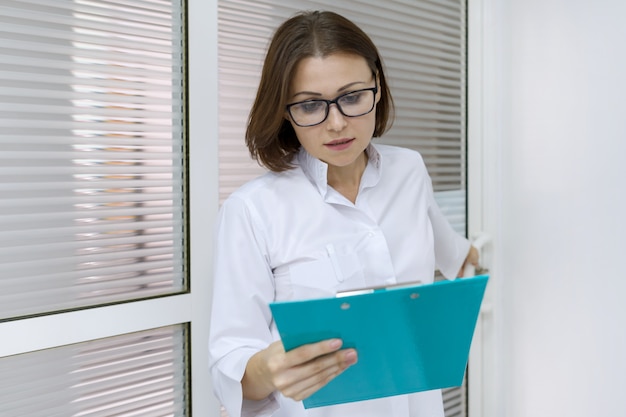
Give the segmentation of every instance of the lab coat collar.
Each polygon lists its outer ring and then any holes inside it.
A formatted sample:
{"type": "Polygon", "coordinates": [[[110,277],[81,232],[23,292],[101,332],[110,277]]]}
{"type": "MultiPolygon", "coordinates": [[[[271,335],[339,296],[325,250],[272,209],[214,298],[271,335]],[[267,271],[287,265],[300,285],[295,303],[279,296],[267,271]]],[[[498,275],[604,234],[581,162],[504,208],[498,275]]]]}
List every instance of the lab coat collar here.
{"type": "MultiPolygon", "coordinates": [[[[327,180],[328,164],[312,156],[302,146],[296,158],[298,164],[309,179],[318,190],[321,196],[326,199],[329,189],[327,180]]],[[[382,171],[382,156],[376,148],[374,144],[370,143],[366,149],[368,157],[368,163],[361,179],[360,191],[366,188],[374,187],[379,182],[382,171]]]]}

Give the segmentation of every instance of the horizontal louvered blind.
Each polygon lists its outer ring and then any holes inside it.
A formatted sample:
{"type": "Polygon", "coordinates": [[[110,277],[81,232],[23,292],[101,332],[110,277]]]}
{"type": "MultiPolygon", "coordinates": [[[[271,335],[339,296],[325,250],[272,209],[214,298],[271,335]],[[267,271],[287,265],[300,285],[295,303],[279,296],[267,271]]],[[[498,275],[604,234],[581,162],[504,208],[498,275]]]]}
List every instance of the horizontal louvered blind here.
{"type": "Polygon", "coordinates": [[[435,192],[435,199],[443,214],[457,233],[464,236],[466,232],[466,194],[465,190],[451,190],[447,191],[443,191],[435,192]]]}
{"type": "Polygon", "coordinates": [[[445,417],[463,417],[467,416],[467,391],[465,387],[459,388],[450,388],[442,390],[442,396],[444,405],[445,413],[445,417]]]}
{"type": "Polygon", "coordinates": [[[56,0],[2,0],[0,10],[0,318],[15,317],[179,292],[184,289],[183,270],[184,258],[183,43],[182,6],[177,1],[153,0],[56,0]]]}
{"type": "Polygon", "coordinates": [[[186,326],[177,325],[19,355],[0,358],[0,413],[1,417],[48,417],[52,416],[101,417],[117,416],[148,417],[185,416],[188,404],[185,393],[188,389],[188,375],[184,372],[186,356],[186,326]]]}
{"type": "Polygon", "coordinates": [[[348,17],[364,29],[372,38],[378,47],[385,63],[396,106],[396,116],[393,128],[379,142],[416,149],[422,154],[432,177],[435,191],[465,189],[465,4],[458,0],[381,2],[377,0],[343,1],[293,1],[289,2],[220,0],[219,5],[220,160],[220,196],[222,200],[245,181],[262,173],[263,169],[249,158],[244,142],[247,117],[257,89],[265,51],[275,28],[283,21],[300,10],[326,9],[335,11],[348,17]]]}

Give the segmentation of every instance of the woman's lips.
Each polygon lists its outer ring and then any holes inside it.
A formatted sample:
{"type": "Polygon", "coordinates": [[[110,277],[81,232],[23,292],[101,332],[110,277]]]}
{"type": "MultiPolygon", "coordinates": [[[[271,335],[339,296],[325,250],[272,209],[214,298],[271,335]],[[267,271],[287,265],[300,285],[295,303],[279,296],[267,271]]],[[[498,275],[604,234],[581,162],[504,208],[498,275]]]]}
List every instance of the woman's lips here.
{"type": "Polygon", "coordinates": [[[328,148],[333,150],[340,151],[346,149],[350,146],[355,139],[353,138],[342,138],[344,139],[339,139],[323,144],[328,148]]]}

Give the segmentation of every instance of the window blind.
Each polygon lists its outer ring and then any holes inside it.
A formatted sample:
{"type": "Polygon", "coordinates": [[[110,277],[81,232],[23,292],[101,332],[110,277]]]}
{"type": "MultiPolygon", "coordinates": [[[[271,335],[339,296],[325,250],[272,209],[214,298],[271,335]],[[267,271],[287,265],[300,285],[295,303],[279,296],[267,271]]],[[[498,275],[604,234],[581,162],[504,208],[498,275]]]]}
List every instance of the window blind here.
{"type": "Polygon", "coordinates": [[[56,0],[4,0],[0,5],[0,318],[11,318],[179,292],[185,289],[184,171],[183,8],[181,1],[151,0],[56,0]]]}
{"type": "Polygon", "coordinates": [[[170,417],[186,415],[187,403],[185,394],[188,376],[184,371],[186,358],[185,341],[187,331],[185,325],[176,325],[25,354],[0,358],[0,414],[4,417],[48,417],[53,416],[96,417],[116,416],[139,417],[170,417]]]}
{"type": "Polygon", "coordinates": [[[455,231],[461,235],[465,235],[466,231],[466,192],[463,188],[459,190],[455,190],[439,191],[434,193],[435,199],[443,214],[449,222],[455,231]]]}
{"type": "MultiPolygon", "coordinates": [[[[332,10],[350,18],[372,38],[383,58],[396,108],[394,127],[382,138],[376,138],[377,142],[406,147],[417,150],[422,154],[432,179],[436,200],[458,234],[466,235],[466,4],[465,0],[398,0],[391,2],[375,0],[319,0],[315,1],[295,0],[287,3],[273,0],[218,0],[219,76],[219,145],[220,201],[224,200],[230,193],[247,181],[265,172],[249,156],[244,140],[248,114],[256,93],[266,49],[275,28],[287,18],[302,10],[332,10]]],[[[465,387],[444,390],[444,404],[447,417],[467,415],[465,387]]]]}

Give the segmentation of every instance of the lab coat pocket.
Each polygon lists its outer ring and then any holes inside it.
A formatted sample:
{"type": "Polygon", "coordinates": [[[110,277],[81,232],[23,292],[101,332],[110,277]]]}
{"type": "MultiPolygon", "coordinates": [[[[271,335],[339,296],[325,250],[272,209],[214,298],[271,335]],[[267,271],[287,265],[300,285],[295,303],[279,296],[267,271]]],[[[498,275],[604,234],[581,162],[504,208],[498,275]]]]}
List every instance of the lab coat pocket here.
{"type": "Polygon", "coordinates": [[[335,296],[336,292],[365,287],[365,281],[362,266],[356,253],[336,251],[334,245],[327,245],[327,257],[314,261],[295,264],[290,267],[290,273],[294,299],[303,299],[335,296]]]}

